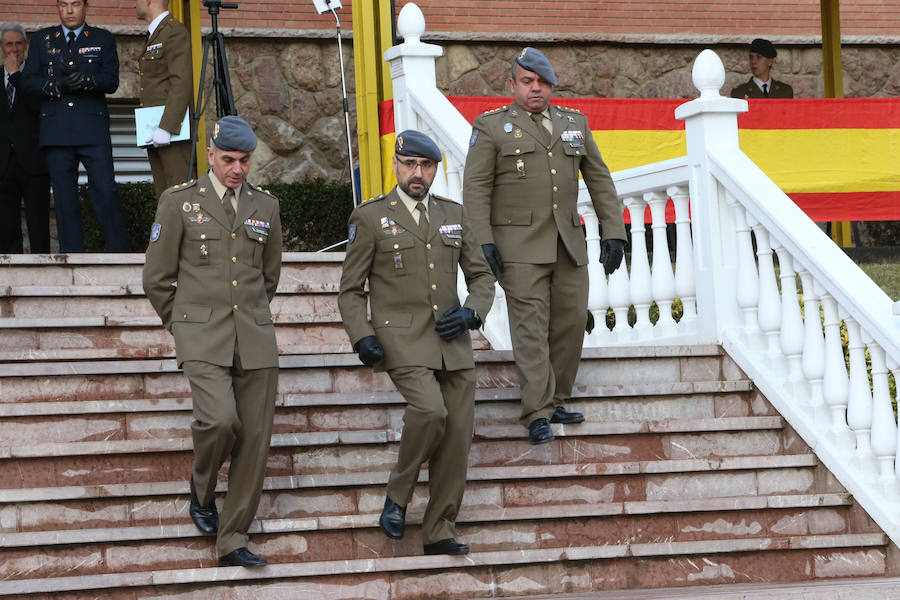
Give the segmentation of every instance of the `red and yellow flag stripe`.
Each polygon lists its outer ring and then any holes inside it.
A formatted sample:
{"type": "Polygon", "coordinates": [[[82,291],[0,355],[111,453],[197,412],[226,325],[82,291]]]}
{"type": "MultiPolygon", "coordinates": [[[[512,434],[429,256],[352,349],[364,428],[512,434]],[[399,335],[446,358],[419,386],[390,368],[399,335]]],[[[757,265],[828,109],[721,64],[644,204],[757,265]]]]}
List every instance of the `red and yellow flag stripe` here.
{"type": "MultiPolygon", "coordinates": [[[[815,221],[880,220],[900,220],[900,98],[862,98],[858,99],[839,99],[749,100],[749,112],[738,115],[739,139],[742,150],[815,221]]],[[[674,108],[687,101],[682,99],[620,99],[559,97],[553,100],[554,104],[576,108],[586,114],[593,135],[610,169],[616,171],[686,155],[684,123],[674,118],[674,108]]],[[[392,101],[380,106],[384,177],[388,190],[394,183],[390,160],[393,150],[394,130],[392,101]]],[[[509,103],[509,98],[483,97],[450,97],[451,102],[469,122],[484,111],[509,103]]]]}

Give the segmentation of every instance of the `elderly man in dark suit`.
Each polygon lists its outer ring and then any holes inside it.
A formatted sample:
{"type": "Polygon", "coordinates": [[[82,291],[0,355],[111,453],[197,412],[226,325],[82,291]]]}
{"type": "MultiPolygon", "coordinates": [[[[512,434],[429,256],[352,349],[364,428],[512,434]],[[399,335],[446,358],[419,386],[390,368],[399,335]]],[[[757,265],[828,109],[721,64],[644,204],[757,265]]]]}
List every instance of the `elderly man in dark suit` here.
{"type": "Polygon", "coordinates": [[[45,151],[53,190],[60,249],[62,253],[84,251],[84,241],[77,187],[78,163],[82,163],[87,171],[90,198],[106,241],[106,250],[113,252],[126,252],[128,248],[124,219],[114,179],[109,113],[104,94],[115,92],[119,83],[119,64],[115,40],[109,31],[87,25],[85,19],[87,0],[58,0],[57,4],[61,25],[42,29],[32,35],[19,89],[29,94],[40,95],[43,100],[40,112],[40,145],[45,151]]]}
{"type": "Polygon", "coordinates": [[[50,188],[45,158],[38,145],[38,117],[41,98],[16,90],[25,56],[26,36],[22,25],[10,23],[0,27],[0,44],[4,57],[4,80],[5,98],[0,103],[0,253],[22,253],[24,249],[20,215],[23,198],[30,251],[34,253],[50,253],[49,216],[49,192],[50,188]]]}
{"type": "Polygon", "coordinates": [[[396,136],[393,164],[398,183],[388,195],[375,198],[356,208],[350,217],[348,246],[343,268],[338,302],[346,331],[363,364],[375,365],[375,371],[386,371],[407,403],[397,462],[390,476],[380,524],[386,536],[397,539],[404,535],[406,507],[413,495],[421,465],[428,460],[430,497],[423,520],[422,533],[425,554],[468,554],[469,547],[455,539],[455,522],[466,484],[467,459],[473,433],[475,376],[473,352],[468,330],[478,328],[489,311],[494,296],[494,279],[485,262],[462,205],[428,192],[441,162],[441,151],[429,137],[411,129],[396,136]],[[457,273],[462,268],[469,292],[461,306],[457,291],[457,273]]]}

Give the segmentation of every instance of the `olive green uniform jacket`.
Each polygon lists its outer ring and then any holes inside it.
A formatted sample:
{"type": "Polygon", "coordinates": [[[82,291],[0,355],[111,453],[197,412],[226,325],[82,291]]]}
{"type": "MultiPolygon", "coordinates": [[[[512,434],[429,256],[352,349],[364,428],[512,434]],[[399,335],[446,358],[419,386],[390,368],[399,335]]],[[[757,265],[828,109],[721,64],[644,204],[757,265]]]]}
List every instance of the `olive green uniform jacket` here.
{"type": "Polygon", "coordinates": [[[224,210],[207,173],[195,181],[166,190],[160,200],[143,273],[144,291],[165,326],[175,337],[178,366],[185,361],[198,360],[222,366],[231,366],[237,345],[243,367],[248,370],[279,366],[270,302],[275,294],[281,267],[281,229],[278,200],[266,192],[246,183],[242,185],[234,225],[228,225],[224,210]]]}
{"type": "Polygon", "coordinates": [[[162,20],[147,42],[146,47],[139,59],[140,91],[140,102],[142,107],[165,106],[160,125],[162,129],[174,134],[179,132],[186,111],[192,102],[193,90],[191,45],[189,33],[179,21],[170,15],[162,20]]]}
{"type": "Polygon", "coordinates": [[[456,370],[475,368],[469,331],[450,341],[442,340],[434,330],[436,321],[451,307],[460,304],[457,292],[457,271],[461,267],[470,291],[463,306],[473,309],[483,321],[491,307],[494,295],[494,280],[462,205],[447,199],[432,195],[429,202],[429,232],[427,240],[423,238],[416,222],[394,189],[388,195],[371,200],[356,208],[351,215],[349,241],[344,262],[338,301],[345,328],[353,344],[366,336],[375,335],[385,349],[386,360],[375,366],[376,370],[388,370],[405,366],[422,366],[434,369],[456,370]],[[369,287],[368,302],[371,309],[371,322],[367,316],[366,279],[369,287]]]}
{"type": "Polygon", "coordinates": [[[504,262],[544,264],[557,262],[557,237],[561,238],[573,262],[578,266],[587,264],[585,238],[577,208],[579,172],[583,175],[595,210],[603,226],[603,238],[626,240],[621,207],[613,182],[589,129],[586,116],[577,110],[550,105],[550,112],[553,128],[549,147],[544,146],[538,128],[527,111],[514,103],[481,115],[475,119],[465,168],[463,198],[480,244],[492,243],[497,246],[504,262]]]}
{"type": "Polygon", "coordinates": [[[791,86],[783,82],[778,81],[772,78],[772,86],[767,97],[755,83],[752,78],[749,81],[741,85],[734,87],[731,91],[731,97],[747,99],[750,98],[777,98],[788,99],[793,98],[793,90],[791,86]]]}

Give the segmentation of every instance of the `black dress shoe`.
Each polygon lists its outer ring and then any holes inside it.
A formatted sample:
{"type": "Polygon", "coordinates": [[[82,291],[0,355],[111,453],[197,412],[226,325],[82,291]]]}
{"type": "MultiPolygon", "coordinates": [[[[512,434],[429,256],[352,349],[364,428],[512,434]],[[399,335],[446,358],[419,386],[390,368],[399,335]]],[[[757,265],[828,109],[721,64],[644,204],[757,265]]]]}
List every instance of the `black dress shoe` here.
{"type": "Polygon", "coordinates": [[[457,542],[453,537],[429,544],[424,544],[424,555],[437,555],[441,554],[454,555],[464,555],[469,553],[470,549],[466,544],[457,542]]]}
{"type": "Polygon", "coordinates": [[[548,419],[544,418],[538,418],[531,422],[528,428],[529,432],[529,437],[531,444],[541,444],[550,442],[554,440],[554,435],[550,426],[548,419]]]}
{"type": "Polygon", "coordinates": [[[250,551],[245,547],[241,547],[223,556],[219,557],[219,566],[222,567],[234,566],[253,567],[263,566],[267,564],[267,559],[256,555],[250,551]]]}
{"type": "Polygon", "coordinates": [[[559,405],[555,409],[553,414],[550,419],[551,423],[571,424],[584,422],[584,417],[582,413],[575,411],[567,411],[563,406],[559,405]]]}
{"type": "Polygon", "coordinates": [[[379,521],[381,528],[388,537],[394,539],[399,539],[403,537],[405,528],[405,518],[406,508],[400,506],[391,500],[390,497],[386,497],[385,503],[379,521]]]}
{"type": "Polygon", "coordinates": [[[201,506],[197,497],[195,487],[191,477],[190,486],[190,502],[189,513],[192,520],[196,527],[205,534],[215,534],[218,530],[218,514],[214,498],[208,506],[201,506]]]}

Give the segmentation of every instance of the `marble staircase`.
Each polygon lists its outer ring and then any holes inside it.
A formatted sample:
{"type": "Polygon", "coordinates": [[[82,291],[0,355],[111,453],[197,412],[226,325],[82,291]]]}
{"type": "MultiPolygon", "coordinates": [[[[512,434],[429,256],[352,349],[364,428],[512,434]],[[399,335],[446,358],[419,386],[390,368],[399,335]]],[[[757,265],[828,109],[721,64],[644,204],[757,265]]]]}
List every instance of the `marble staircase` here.
{"type": "Polygon", "coordinates": [[[492,351],[480,335],[474,341],[478,371],[475,436],[459,533],[474,551],[467,557],[422,557],[419,526],[427,495],[427,470],[410,508],[405,539],[392,543],[378,529],[377,520],[402,423],[403,402],[386,376],[359,365],[343,332],[335,303],[342,254],[286,254],[279,293],[273,305],[281,355],[279,395],[264,494],[252,532],[252,547],[272,562],[264,569],[217,568],[213,539],[200,535],[187,516],[187,481],[191,460],[189,387],[175,364],[171,337],[163,330],[140,290],[141,255],[0,257],[0,597],[25,598],[323,598],[396,599],[522,596],[749,582],[831,582],[836,578],[897,575],[896,549],[718,346],[586,349],[571,406],[586,412],[586,424],[556,427],[556,442],[530,447],[518,422],[518,391],[511,353],[492,351]]]}

